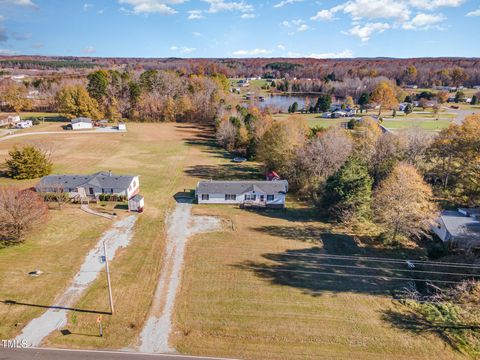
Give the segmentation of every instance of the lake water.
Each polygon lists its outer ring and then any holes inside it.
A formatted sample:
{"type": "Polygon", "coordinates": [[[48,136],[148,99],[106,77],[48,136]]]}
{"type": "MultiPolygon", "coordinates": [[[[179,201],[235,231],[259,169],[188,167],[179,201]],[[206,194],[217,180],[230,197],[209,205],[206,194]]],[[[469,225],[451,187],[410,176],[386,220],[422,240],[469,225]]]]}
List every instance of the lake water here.
{"type": "Polygon", "coordinates": [[[289,107],[295,102],[299,103],[298,104],[298,108],[301,109],[304,107],[307,96],[308,97],[311,105],[314,105],[319,95],[266,95],[264,101],[260,101],[257,99],[250,101],[261,109],[268,107],[273,111],[287,112],[289,107]]]}

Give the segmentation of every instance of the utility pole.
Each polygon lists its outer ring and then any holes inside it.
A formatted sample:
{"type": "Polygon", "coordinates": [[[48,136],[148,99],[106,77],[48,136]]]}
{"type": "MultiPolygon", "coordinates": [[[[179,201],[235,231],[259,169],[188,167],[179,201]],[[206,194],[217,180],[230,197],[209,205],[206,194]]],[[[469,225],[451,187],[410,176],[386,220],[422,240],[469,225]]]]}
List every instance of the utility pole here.
{"type": "Polygon", "coordinates": [[[114,310],[113,300],[112,293],[111,284],[109,268],[108,261],[106,244],[105,241],[103,243],[105,260],[106,268],[107,281],[108,285],[109,297],[111,313],[113,316],[114,310]]]}

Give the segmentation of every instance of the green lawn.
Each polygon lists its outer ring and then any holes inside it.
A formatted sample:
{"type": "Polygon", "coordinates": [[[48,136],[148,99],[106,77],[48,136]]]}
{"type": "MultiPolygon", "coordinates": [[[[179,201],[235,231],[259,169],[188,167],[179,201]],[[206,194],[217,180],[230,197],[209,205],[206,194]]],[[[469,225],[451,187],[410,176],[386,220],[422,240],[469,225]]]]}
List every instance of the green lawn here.
{"type": "Polygon", "coordinates": [[[436,131],[441,130],[449,126],[452,122],[449,120],[417,120],[413,119],[409,120],[405,119],[399,120],[389,119],[385,119],[382,123],[383,126],[390,129],[401,129],[413,127],[417,127],[424,130],[431,131],[436,131]]]}

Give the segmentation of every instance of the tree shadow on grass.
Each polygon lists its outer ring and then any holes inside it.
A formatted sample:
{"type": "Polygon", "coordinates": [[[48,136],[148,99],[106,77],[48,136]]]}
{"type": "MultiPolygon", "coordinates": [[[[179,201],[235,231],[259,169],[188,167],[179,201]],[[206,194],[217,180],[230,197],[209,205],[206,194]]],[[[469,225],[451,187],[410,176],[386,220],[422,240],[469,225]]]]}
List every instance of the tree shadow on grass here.
{"type": "Polygon", "coordinates": [[[262,255],[264,262],[247,261],[236,266],[247,271],[251,271],[261,278],[269,280],[272,284],[287,286],[303,290],[307,294],[314,296],[320,296],[326,292],[349,292],[380,295],[394,295],[409,284],[411,277],[421,278],[418,274],[413,275],[403,262],[398,263],[386,262],[369,262],[362,258],[366,257],[385,258],[393,257],[397,258],[401,257],[401,252],[396,249],[381,249],[359,246],[363,244],[361,238],[354,238],[346,234],[326,232],[322,227],[310,226],[263,226],[253,229],[259,232],[278,237],[314,244],[311,248],[292,249],[279,253],[266,253],[262,255]]]}
{"type": "Polygon", "coordinates": [[[237,164],[223,164],[221,165],[197,165],[189,167],[185,170],[185,174],[201,179],[224,180],[263,180],[260,171],[259,166],[255,165],[237,164]]]}
{"type": "Polygon", "coordinates": [[[418,335],[434,334],[455,350],[463,352],[465,351],[470,352],[471,350],[468,339],[471,337],[471,333],[480,331],[480,326],[475,324],[467,324],[449,319],[444,319],[440,316],[434,320],[427,318],[424,314],[412,310],[400,311],[391,309],[384,312],[382,318],[385,321],[390,323],[397,328],[418,335]]]}

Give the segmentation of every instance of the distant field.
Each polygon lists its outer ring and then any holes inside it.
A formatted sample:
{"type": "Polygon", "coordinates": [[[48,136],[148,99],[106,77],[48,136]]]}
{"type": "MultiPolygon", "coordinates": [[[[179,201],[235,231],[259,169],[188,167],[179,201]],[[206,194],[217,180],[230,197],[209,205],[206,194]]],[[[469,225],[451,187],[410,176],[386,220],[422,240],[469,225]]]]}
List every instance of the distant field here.
{"type": "MultiPolygon", "coordinates": [[[[440,130],[447,127],[451,122],[451,117],[449,116],[440,120],[423,120],[410,114],[407,119],[404,115],[394,119],[390,117],[385,116],[382,125],[391,129],[399,129],[413,127],[417,127],[424,130],[433,131],[440,130]]],[[[350,118],[332,119],[324,119],[318,114],[296,114],[306,120],[309,127],[313,128],[318,126],[323,127],[328,127],[338,125],[344,122],[348,122],[350,118]]],[[[273,119],[281,121],[288,118],[290,114],[276,114],[273,119]]],[[[426,118],[430,118],[428,115],[426,118]]]]}

